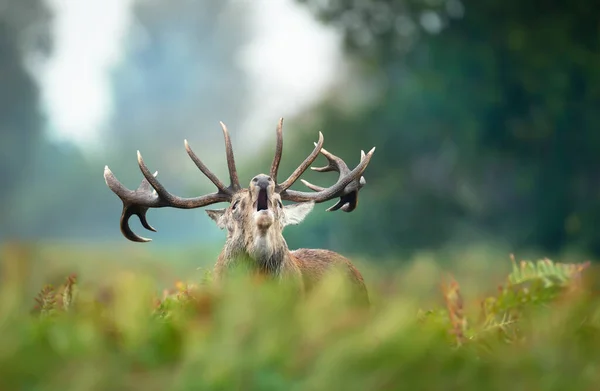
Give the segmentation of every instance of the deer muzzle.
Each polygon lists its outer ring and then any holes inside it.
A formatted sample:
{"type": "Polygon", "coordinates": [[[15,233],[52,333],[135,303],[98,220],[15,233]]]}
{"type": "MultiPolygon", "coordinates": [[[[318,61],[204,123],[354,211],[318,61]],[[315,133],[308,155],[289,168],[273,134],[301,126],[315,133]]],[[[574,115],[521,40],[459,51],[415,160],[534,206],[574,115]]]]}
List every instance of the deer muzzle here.
{"type": "Polygon", "coordinates": [[[257,226],[261,231],[266,232],[270,227],[273,223],[275,219],[274,214],[270,205],[268,194],[266,189],[259,189],[256,204],[256,209],[254,213],[254,219],[257,226]]]}
{"type": "Polygon", "coordinates": [[[274,186],[273,182],[269,176],[261,174],[252,179],[250,189],[253,197],[254,219],[257,226],[261,231],[265,231],[273,224],[275,217],[272,208],[272,202],[271,198],[274,191],[274,186]]]}

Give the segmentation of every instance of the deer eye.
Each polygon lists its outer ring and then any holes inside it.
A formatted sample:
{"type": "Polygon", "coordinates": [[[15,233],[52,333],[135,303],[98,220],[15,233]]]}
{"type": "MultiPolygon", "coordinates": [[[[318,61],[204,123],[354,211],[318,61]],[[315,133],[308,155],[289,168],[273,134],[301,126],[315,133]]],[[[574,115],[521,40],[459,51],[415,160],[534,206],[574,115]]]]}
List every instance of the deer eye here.
{"type": "Polygon", "coordinates": [[[278,200],[277,203],[280,208],[283,208],[283,206],[282,202],[278,200]]]}
{"type": "Polygon", "coordinates": [[[240,201],[239,200],[235,202],[234,203],[232,206],[232,210],[235,210],[237,207],[240,201]]]}

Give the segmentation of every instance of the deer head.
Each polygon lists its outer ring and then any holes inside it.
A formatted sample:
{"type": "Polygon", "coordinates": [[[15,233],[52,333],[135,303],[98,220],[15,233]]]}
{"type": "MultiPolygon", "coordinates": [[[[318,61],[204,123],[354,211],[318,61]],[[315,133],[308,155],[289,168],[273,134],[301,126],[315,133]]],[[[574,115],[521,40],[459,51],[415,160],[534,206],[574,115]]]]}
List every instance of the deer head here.
{"type": "Polygon", "coordinates": [[[282,235],[285,226],[300,223],[313,208],[315,203],[321,203],[339,197],[339,201],[327,210],[332,211],[340,209],[346,212],[351,212],[356,208],[358,200],[358,191],[367,183],[362,175],[375,151],[374,147],[366,154],[362,150],[360,163],[351,171],[343,160],[323,149],[323,135],[319,131],[319,139],[312,152],[285,181],[279,183],[277,177],[282,154],[283,141],[282,130],[283,119],[279,120],[276,132],[277,136],[276,150],[269,175],[261,174],[254,177],[246,188],[242,188],[239,182],[231,142],[226,126],[221,122],[225,143],[230,180],[230,185],[226,186],[208,169],[192,150],[186,140],[184,142],[187,153],[198,168],[217,188],[217,192],[193,198],[182,198],[169,193],[156,178],[157,172],[152,174],[145,164],[139,151],[137,156],[140,169],[144,177],[138,189],[130,190],[118,181],[109,168],[105,166],[104,177],[107,185],[123,202],[120,226],[122,234],[131,241],[142,242],[151,240],[134,234],[127,223],[132,215],[137,215],[145,229],[156,231],[146,220],[146,214],[149,208],[173,207],[183,209],[198,208],[221,202],[229,202],[228,208],[207,210],[208,214],[220,228],[227,231],[227,244],[224,250],[231,257],[236,252],[244,251],[255,258],[272,258],[274,252],[288,250],[282,235]],[[328,165],[312,169],[319,172],[335,171],[339,173],[338,181],[328,188],[319,187],[301,179],[301,181],[314,192],[295,191],[289,189],[318,157],[320,152],[328,159],[328,165]],[[284,206],[282,201],[290,201],[294,204],[284,206]]]}

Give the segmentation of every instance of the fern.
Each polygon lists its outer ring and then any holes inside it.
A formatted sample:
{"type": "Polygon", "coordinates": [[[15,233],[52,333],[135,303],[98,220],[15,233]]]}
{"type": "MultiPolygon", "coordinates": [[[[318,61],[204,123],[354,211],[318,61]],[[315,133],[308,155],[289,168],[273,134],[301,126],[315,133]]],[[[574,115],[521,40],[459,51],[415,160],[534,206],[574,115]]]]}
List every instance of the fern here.
{"type": "Polygon", "coordinates": [[[451,326],[451,333],[456,337],[456,341],[459,346],[463,344],[467,338],[468,328],[468,322],[464,310],[464,301],[460,291],[460,286],[456,280],[453,279],[449,284],[442,284],[442,290],[445,301],[449,319],[451,326]]]}
{"type": "Polygon", "coordinates": [[[38,294],[35,300],[37,304],[34,308],[39,313],[40,317],[47,317],[53,315],[56,311],[56,302],[55,291],[52,285],[45,285],[38,294]]]}
{"type": "Polygon", "coordinates": [[[64,311],[69,311],[72,307],[77,294],[76,287],[76,274],[72,274],[68,276],[64,285],[62,295],[62,307],[64,311]]]}
{"type": "Polygon", "coordinates": [[[549,308],[556,299],[580,285],[582,272],[590,266],[590,262],[575,264],[556,263],[546,258],[537,262],[527,261],[516,262],[511,254],[512,270],[506,280],[506,284],[499,286],[497,295],[484,298],[481,302],[480,322],[476,323],[468,320],[465,314],[464,302],[459,283],[453,279],[448,283],[442,283],[442,292],[445,303],[445,309],[422,311],[418,314],[418,320],[431,324],[444,325],[453,337],[456,345],[460,346],[471,340],[480,342],[491,334],[495,335],[508,344],[521,340],[520,320],[528,316],[530,310],[549,308]]]}

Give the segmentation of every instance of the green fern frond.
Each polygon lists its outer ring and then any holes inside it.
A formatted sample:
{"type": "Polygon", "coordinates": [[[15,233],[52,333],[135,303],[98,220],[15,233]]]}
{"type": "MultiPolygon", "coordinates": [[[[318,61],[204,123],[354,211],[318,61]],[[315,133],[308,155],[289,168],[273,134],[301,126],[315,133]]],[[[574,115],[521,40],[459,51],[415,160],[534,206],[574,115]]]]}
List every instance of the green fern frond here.
{"type": "Polygon", "coordinates": [[[46,317],[52,315],[56,310],[56,302],[55,291],[52,285],[45,285],[38,294],[35,300],[37,304],[35,308],[38,310],[41,317],[46,317]]]}

